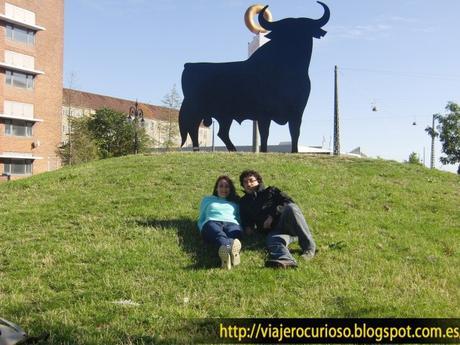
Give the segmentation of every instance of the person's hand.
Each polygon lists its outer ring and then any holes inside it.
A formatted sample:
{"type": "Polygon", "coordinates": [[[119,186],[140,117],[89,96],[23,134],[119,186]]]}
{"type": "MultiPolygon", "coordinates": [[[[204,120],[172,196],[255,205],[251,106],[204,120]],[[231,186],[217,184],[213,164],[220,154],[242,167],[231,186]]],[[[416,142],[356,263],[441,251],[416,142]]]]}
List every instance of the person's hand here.
{"type": "Polygon", "coordinates": [[[248,235],[252,235],[254,233],[254,229],[252,227],[247,226],[244,230],[245,230],[245,234],[248,235]]]}
{"type": "Polygon", "coordinates": [[[271,229],[271,227],[273,220],[273,218],[270,214],[265,221],[263,225],[264,229],[271,229]]]}

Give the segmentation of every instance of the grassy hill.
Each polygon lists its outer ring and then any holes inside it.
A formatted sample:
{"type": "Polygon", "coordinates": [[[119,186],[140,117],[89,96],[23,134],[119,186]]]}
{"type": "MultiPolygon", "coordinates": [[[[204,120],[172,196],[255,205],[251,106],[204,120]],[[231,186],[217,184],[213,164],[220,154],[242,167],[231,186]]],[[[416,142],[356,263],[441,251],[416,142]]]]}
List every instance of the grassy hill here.
{"type": "Polygon", "coordinates": [[[18,323],[32,333],[51,332],[50,344],[151,344],[176,342],[182,318],[227,317],[458,317],[460,272],[460,179],[457,175],[389,161],[276,154],[209,154],[172,153],[147,156],[132,156],[95,162],[0,185],[0,315],[18,323]],[[260,171],[267,185],[275,185],[288,193],[303,210],[319,248],[318,256],[311,262],[299,262],[299,269],[285,271],[264,268],[263,238],[253,237],[243,242],[242,264],[229,272],[216,268],[217,260],[204,250],[195,225],[200,199],[211,193],[216,176],[227,173],[237,181],[240,172],[248,167],[260,171]]]}

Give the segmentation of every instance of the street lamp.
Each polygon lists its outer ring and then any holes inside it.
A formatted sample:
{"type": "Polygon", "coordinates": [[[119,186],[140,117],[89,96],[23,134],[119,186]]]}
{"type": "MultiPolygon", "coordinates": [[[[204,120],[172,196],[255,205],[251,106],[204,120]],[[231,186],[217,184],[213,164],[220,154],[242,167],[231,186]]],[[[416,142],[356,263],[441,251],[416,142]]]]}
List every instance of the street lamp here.
{"type": "Polygon", "coordinates": [[[139,149],[138,136],[138,128],[139,118],[142,124],[143,122],[144,124],[144,115],[142,109],[139,108],[137,100],[136,99],[135,105],[130,107],[128,117],[128,121],[132,121],[134,122],[135,132],[134,153],[135,154],[137,154],[139,149]]]}

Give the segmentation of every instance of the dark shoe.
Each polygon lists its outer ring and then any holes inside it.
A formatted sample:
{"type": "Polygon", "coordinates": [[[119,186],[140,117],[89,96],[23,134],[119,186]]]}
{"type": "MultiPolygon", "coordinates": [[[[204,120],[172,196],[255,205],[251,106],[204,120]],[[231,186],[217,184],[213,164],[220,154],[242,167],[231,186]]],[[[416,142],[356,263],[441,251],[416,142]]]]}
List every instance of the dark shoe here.
{"type": "Polygon", "coordinates": [[[280,268],[284,269],[291,268],[297,268],[297,264],[293,261],[289,260],[267,260],[265,263],[265,267],[276,268],[280,268]]]}
{"type": "Polygon", "coordinates": [[[308,261],[314,258],[315,254],[316,253],[312,250],[307,250],[302,253],[301,258],[305,260],[306,261],[308,261]]]}

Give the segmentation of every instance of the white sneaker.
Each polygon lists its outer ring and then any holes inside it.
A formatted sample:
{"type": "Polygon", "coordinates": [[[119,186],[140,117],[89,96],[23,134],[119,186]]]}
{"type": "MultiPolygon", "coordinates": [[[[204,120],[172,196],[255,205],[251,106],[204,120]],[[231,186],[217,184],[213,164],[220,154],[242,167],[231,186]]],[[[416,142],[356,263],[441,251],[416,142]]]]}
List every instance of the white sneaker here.
{"type": "Polygon", "coordinates": [[[231,268],[230,248],[224,245],[223,245],[219,247],[218,254],[221,260],[221,267],[224,269],[230,270],[231,268]]]}
{"type": "Polygon", "coordinates": [[[241,243],[238,239],[234,239],[232,242],[231,246],[230,251],[231,262],[233,266],[236,266],[240,264],[240,255],[241,247],[242,247],[241,243]]]}

